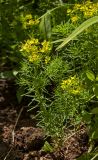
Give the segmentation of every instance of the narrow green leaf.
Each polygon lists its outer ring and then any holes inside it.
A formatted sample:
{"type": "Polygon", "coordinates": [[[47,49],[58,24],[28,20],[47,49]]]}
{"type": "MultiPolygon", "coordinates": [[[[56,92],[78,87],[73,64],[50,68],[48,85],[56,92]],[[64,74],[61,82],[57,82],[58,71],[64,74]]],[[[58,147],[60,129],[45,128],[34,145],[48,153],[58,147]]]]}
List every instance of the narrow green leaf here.
{"type": "Polygon", "coordinates": [[[89,69],[86,73],[88,79],[92,81],[96,80],[95,79],[95,76],[93,72],[90,70],[89,69]]]}
{"type": "MultiPolygon", "coordinates": [[[[98,21],[98,16],[93,16],[95,17],[90,18],[84,22],[71,33],[73,34],[71,34],[66,38],[64,39],[63,43],[62,43],[55,49],[58,50],[62,48],[69,42],[72,40],[78,35],[82,32],[87,28],[95,23],[97,23],[98,21]]],[[[60,39],[56,42],[61,42],[61,39],[60,39]]]]}

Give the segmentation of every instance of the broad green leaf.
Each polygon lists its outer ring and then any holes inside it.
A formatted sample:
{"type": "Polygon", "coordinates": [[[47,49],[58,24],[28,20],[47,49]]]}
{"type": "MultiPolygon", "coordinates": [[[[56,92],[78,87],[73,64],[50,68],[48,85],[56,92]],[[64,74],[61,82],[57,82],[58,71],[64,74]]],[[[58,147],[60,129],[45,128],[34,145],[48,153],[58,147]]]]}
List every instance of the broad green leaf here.
{"type": "Polygon", "coordinates": [[[87,70],[89,71],[86,71],[86,75],[89,80],[94,81],[95,80],[95,76],[93,72],[91,70],[87,70]]]}
{"type": "MultiPolygon", "coordinates": [[[[75,37],[81,33],[90,26],[93,25],[93,24],[98,22],[98,16],[93,16],[95,17],[90,18],[84,22],[71,33],[73,34],[71,34],[66,38],[62,41],[64,42],[60,44],[56,49],[57,50],[61,49],[62,48],[69,42],[75,38],[75,37]]],[[[60,39],[56,41],[55,42],[55,43],[60,42],[61,42],[61,39],[60,39]]]]}
{"type": "Polygon", "coordinates": [[[41,19],[40,25],[39,26],[40,32],[46,39],[51,37],[51,15],[49,11],[48,10],[47,14],[44,15],[41,19]]]}
{"type": "Polygon", "coordinates": [[[92,108],[91,113],[96,114],[98,114],[98,107],[97,107],[93,109],[92,108]]]}

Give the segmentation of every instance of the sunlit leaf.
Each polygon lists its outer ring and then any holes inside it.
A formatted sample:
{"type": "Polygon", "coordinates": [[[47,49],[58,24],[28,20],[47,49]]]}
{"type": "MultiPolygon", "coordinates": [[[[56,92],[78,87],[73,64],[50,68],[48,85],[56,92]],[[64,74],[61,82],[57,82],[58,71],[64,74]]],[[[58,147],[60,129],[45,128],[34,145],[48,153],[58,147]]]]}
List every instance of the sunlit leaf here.
{"type": "Polygon", "coordinates": [[[93,72],[91,70],[87,70],[89,71],[86,71],[86,75],[89,80],[94,81],[95,80],[95,76],[93,72]]]}

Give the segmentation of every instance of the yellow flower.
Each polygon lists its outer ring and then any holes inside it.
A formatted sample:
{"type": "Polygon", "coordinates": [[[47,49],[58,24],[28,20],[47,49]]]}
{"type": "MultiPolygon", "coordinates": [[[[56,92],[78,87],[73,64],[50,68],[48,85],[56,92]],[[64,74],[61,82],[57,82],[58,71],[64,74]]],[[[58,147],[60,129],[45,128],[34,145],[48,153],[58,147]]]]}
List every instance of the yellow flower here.
{"type": "Polygon", "coordinates": [[[38,55],[34,53],[32,54],[28,57],[28,59],[31,63],[32,62],[39,60],[39,55],[38,55]]]}
{"type": "Polygon", "coordinates": [[[74,23],[78,21],[79,17],[80,14],[80,19],[82,14],[84,18],[89,18],[97,14],[98,14],[98,2],[96,3],[92,2],[89,0],[87,0],[87,1],[81,4],[78,4],[78,3],[73,6],[73,9],[68,9],[67,11],[67,15],[70,15],[71,21],[74,23]]]}
{"type": "Polygon", "coordinates": [[[76,76],[72,76],[74,77],[71,77],[66,80],[62,80],[61,87],[62,89],[67,91],[72,94],[76,94],[75,95],[80,93],[82,89],[81,85],[80,84],[79,80],[76,76]]]}
{"type": "Polygon", "coordinates": [[[24,16],[22,13],[20,16],[20,20],[22,23],[23,28],[26,29],[30,26],[35,25],[36,25],[40,22],[39,21],[38,19],[33,20],[35,19],[33,19],[31,14],[28,14],[24,16]]]}
{"type": "Polygon", "coordinates": [[[81,5],[79,4],[75,4],[74,6],[74,10],[78,10],[79,9],[81,5]]]}
{"type": "Polygon", "coordinates": [[[33,45],[38,45],[39,44],[39,40],[34,38],[33,39],[29,39],[25,42],[28,44],[33,45]]]}
{"type": "Polygon", "coordinates": [[[27,14],[24,18],[27,20],[28,20],[32,19],[32,15],[31,14],[27,14]]]}
{"type": "Polygon", "coordinates": [[[89,1],[87,1],[87,2],[81,5],[80,10],[81,11],[83,12],[84,16],[84,17],[88,18],[93,16],[94,14],[98,12],[98,3],[93,3],[89,1]]]}
{"type": "Polygon", "coordinates": [[[28,26],[36,24],[34,23],[36,22],[32,19],[30,19],[27,23],[28,26]]]}
{"type": "Polygon", "coordinates": [[[74,24],[77,20],[78,22],[78,16],[73,16],[71,19],[71,20],[74,24]]]}
{"type": "Polygon", "coordinates": [[[72,86],[74,83],[74,86],[77,82],[77,80],[76,76],[72,76],[74,77],[71,77],[66,80],[62,80],[61,87],[63,89],[65,89],[67,86],[67,88],[72,86]]]}
{"type": "Polygon", "coordinates": [[[42,48],[41,48],[40,52],[45,53],[49,52],[51,49],[51,47],[50,42],[49,42],[45,40],[40,44],[42,44],[42,48]]]}
{"type": "Polygon", "coordinates": [[[45,58],[45,64],[46,64],[50,61],[50,57],[48,56],[46,57],[45,58]]]}
{"type": "Polygon", "coordinates": [[[21,45],[21,47],[20,51],[24,52],[23,51],[29,52],[33,50],[37,50],[37,46],[35,46],[39,44],[39,43],[38,39],[32,38],[34,39],[27,39],[29,40],[25,41],[26,42],[21,45]]]}
{"type": "Polygon", "coordinates": [[[68,8],[67,13],[69,13],[73,10],[69,9],[68,8]]]}
{"type": "Polygon", "coordinates": [[[35,24],[39,24],[40,21],[37,19],[35,20],[35,24]]]}
{"type": "Polygon", "coordinates": [[[27,23],[28,27],[29,26],[37,25],[39,22],[39,20],[35,19],[37,20],[30,19],[27,23]]]}
{"type": "Polygon", "coordinates": [[[50,59],[50,57],[48,56],[46,57],[45,58],[43,54],[40,53],[48,53],[51,49],[50,42],[46,41],[46,40],[41,43],[40,43],[38,39],[34,38],[31,39],[27,39],[24,44],[23,42],[20,49],[20,51],[21,51],[23,56],[29,60],[31,62],[37,61],[42,58],[43,59],[44,59],[46,65],[49,61],[50,59]]]}
{"type": "Polygon", "coordinates": [[[95,12],[86,11],[88,12],[84,12],[84,17],[88,18],[86,17],[92,17],[94,13],[95,12]]]}
{"type": "Polygon", "coordinates": [[[67,9],[67,13],[69,16],[72,11],[71,9],[67,9]]]}
{"type": "Polygon", "coordinates": [[[79,86],[75,89],[70,90],[70,93],[74,94],[75,95],[76,95],[80,93],[82,88],[80,88],[79,86]]]}

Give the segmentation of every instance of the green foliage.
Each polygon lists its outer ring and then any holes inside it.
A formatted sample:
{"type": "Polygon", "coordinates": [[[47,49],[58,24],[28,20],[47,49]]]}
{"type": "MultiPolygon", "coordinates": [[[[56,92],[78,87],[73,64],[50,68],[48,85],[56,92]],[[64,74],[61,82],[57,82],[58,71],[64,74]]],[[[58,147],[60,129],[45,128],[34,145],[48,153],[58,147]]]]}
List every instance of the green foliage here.
{"type": "MultiPolygon", "coordinates": [[[[0,76],[3,78],[15,76],[17,77],[17,82],[20,86],[20,88],[17,92],[17,98],[20,103],[23,95],[30,96],[32,99],[28,106],[30,110],[37,107],[37,113],[36,117],[38,121],[38,126],[43,128],[47,136],[51,136],[55,141],[63,143],[63,139],[69,135],[65,130],[70,130],[71,134],[75,130],[76,130],[80,123],[83,122],[88,125],[89,131],[89,139],[90,147],[98,137],[98,131],[97,127],[98,117],[97,101],[98,97],[98,23],[98,13],[97,11],[98,7],[98,3],[94,3],[89,1],[83,2],[77,4],[75,0],[75,5],[69,5],[62,3],[64,1],[56,1],[52,2],[52,0],[44,1],[46,0],[32,1],[21,1],[23,0],[15,1],[10,0],[6,1],[2,1],[1,11],[2,15],[2,27],[1,48],[2,58],[1,66],[9,65],[13,68],[11,72],[1,72],[0,76]],[[16,67],[20,68],[19,72],[17,71],[16,67]],[[52,43],[52,41],[57,43],[52,43]],[[8,7],[8,10],[5,8],[8,7]]],[[[92,147],[92,150],[83,156],[82,159],[97,158],[97,149],[92,147]]],[[[52,152],[53,150],[52,146],[46,141],[43,148],[47,152],[52,152]]]]}
{"type": "Polygon", "coordinates": [[[59,0],[53,0],[55,1],[49,0],[46,2],[46,0],[40,0],[35,2],[37,5],[37,13],[41,15],[45,13],[45,11],[46,13],[48,9],[49,10],[55,7],[59,4],[59,0]]]}
{"type": "Polygon", "coordinates": [[[52,32],[51,31],[53,26],[58,25],[56,24],[63,23],[65,20],[66,22],[66,14],[64,14],[64,12],[66,13],[68,6],[69,5],[63,4],[60,0],[60,5],[59,5],[56,7],[52,9],[47,11],[47,12],[43,15],[38,19],[41,19],[39,27],[40,27],[40,35],[41,33],[44,37],[44,38],[48,39],[49,38],[50,40],[52,32]],[[62,16],[62,20],[61,18],[62,16]]]}
{"type": "Polygon", "coordinates": [[[95,76],[93,72],[89,70],[86,72],[86,74],[88,79],[92,81],[96,80],[95,79],[95,76]]]}
{"type": "MultiPolygon", "coordinates": [[[[98,26],[97,28],[95,23],[92,28],[91,24],[97,22],[97,17],[92,18],[88,20],[81,25],[82,20],[77,23],[73,22],[73,18],[68,20],[69,15],[65,16],[65,20],[61,24],[57,25],[53,22],[55,15],[60,8],[65,7],[63,6],[58,7],[45,13],[44,15],[40,17],[40,30],[42,34],[35,34],[34,27],[32,31],[34,35],[28,39],[22,45],[21,51],[24,59],[21,63],[21,67],[19,81],[20,86],[24,86],[28,94],[32,96],[32,100],[31,105],[32,109],[36,106],[40,108],[37,116],[39,121],[38,125],[42,127],[45,130],[46,134],[51,136],[55,139],[60,139],[64,138],[64,128],[70,125],[74,126],[80,124],[83,117],[84,117],[84,121],[88,118],[87,123],[90,124],[91,122],[91,114],[86,113],[85,109],[89,107],[87,102],[91,101],[93,96],[97,95],[96,91],[97,91],[96,87],[97,83],[97,77],[96,62],[97,40],[98,26]],[[53,39],[54,41],[60,38],[59,43],[65,39],[62,37],[67,37],[71,34],[74,29],[76,29],[73,37],[71,37],[75,39],[72,41],[68,41],[67,45],[63,49],[58,52],[53,50],[58,46],[54,44],[51,49],[47,48],[47,52],[44,45],[44,52],[41,52],[42,49],[41,44],[49,44],[47,39],[53,39]],[[37,38],[39,43],[33,44],[33,40],[37,40],[37,38]],[[47,41],[42,42],[44,37],[47,41]],[[30,57],[29,57],[32,53],[32,61],[30,57]],[[34,56],[37,54],[40,58],[34,56]],[[92,81],[92,85],[91,85],[90,81],[92,81]],[[35,47],[36,49],[36,54],[35,53],[35,47]],[[91,26],[88,28],[86,27],[91,26]],[[77,34],[82,33],[79,35],[77,34]],[[78,37],[75,36],[78,35],[78,37]]],[[[66,6],[66,13],[68,8],[70,10],[69,6],[66,6]]],[[[39,33],[39,30],[36,32],[39,33]]]]}
{"type": "Polygon", "coordinates": [[[52,80],[57,81],[61,80],[64,74],[64,72],[65,74],[68,69],[68,65],[60,58],[62,57],[55,57],[55,59],[51,60],[50,65],[49,64],[46,68],[46,75],[52,80]]]}
{"type": "MultiPolygon", "coordinates": [[[[73,33],[68,37],[67,37],[61,45],[57,47],[57,50],[61,49],[63,47],[70,41],[74,38],[79,34],[85,30],[86,29],[93,24],[98,22],[98,16],[91,18],[86,21],[77,28],[75,29],[77,30],[73,31],[73,33]]],[[[59,42],[64,40],[58,40],[53,43],[59,42]]]]}
{"type": "Polygon", "coordinates": [[[45,39],[49,39],[51,36],[51,16],[49,12],[48,14],[49,10],[47,13],[47,14],[44,15],[40,23],[40,27],[39,25],[40,29],[40,33],[42,33],[42,35],[43,35],[45,39]]]}
{"type": "Polygon", "coordinates": [[[43,151],[51,153],[52,151],[53,153],[53,147],[46,141],[43,147],[42,148],[43,151]]]}

